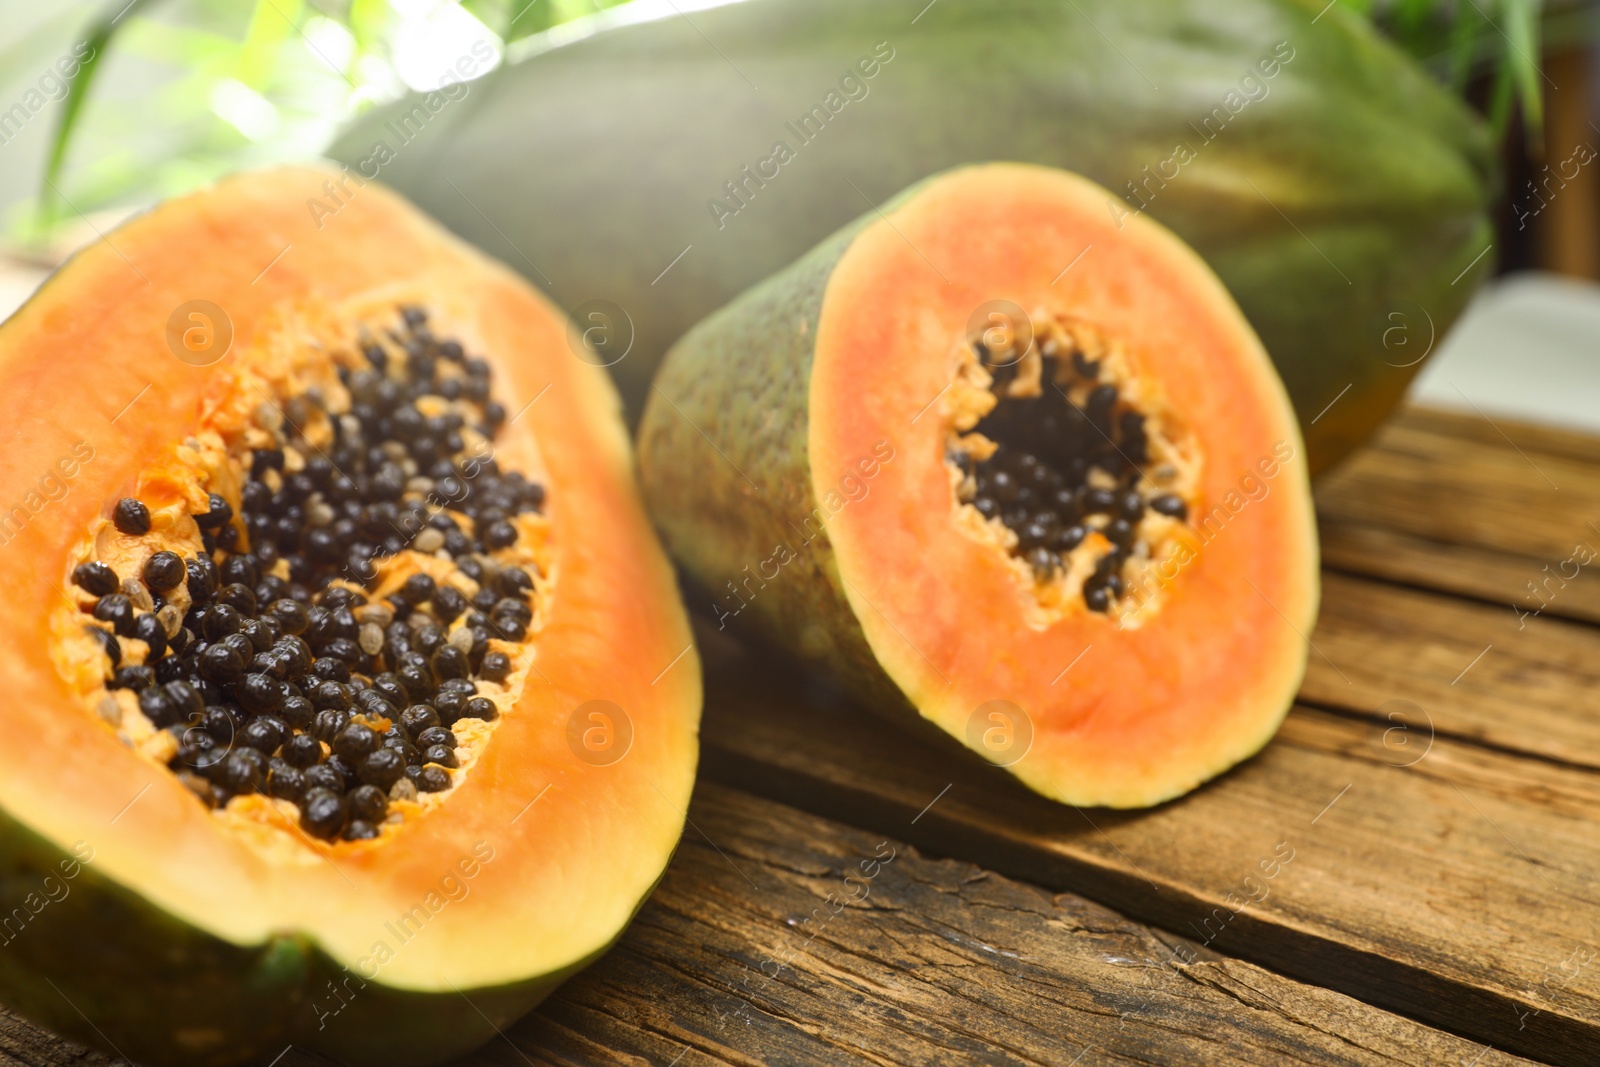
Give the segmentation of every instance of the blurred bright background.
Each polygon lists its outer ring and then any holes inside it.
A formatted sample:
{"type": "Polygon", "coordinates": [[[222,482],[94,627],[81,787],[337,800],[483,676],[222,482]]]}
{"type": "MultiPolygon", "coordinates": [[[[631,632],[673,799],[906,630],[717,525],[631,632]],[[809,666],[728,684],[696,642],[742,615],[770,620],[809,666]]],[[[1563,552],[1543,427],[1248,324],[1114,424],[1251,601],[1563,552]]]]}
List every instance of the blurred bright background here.
{"type": "Polygon", "coordinates": [[[81,236],[82,221],[114,217],[237,169],[283,160],[316,157],[351,116],[412,89],[435,89],[440,71],[466,53],[491,56],[472,76],[490,74],[515,42],[620,0],[258,0],[56,0],[50,3],[0,0],[0,227],[13,251],[30,248],[48,257],[50,246],[81,236]]]}
{"type": "MultiPolygon", "coordinates": [[[[495,67],[617,0],[0,0],[0,313],[9,313],[66,253],[138,208],[240,168],[318,155],[351,116],[412,89],[437,87],[438,71],[468,50],[488,58],[472,76],[488,76],[495,67]]],[[[1535,197],[1536,182],[1584,145],[1600,154],[1600,77],[1596,76],[1600,3],[1582,0],[1334,0],[1362,13],[1482,110],[1499,134],[1507,169],[1494,254],[1500,270],[1459,327],[1438,347],[1412,396],[1439,405],[1600,430],[1600,166],[1584,166],[1548,203],[1535,197]]]]}

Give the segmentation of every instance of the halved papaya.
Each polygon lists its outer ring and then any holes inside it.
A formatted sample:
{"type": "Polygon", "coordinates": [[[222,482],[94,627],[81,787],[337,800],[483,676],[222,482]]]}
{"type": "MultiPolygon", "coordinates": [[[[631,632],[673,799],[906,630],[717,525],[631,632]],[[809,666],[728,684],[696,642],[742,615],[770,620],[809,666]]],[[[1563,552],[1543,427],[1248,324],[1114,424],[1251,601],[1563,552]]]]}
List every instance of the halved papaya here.
{"type": "Polygon", "coordinates": [[[276,1056],[291,1042],[359,1063],[432,1063],[480,1044],[613,942],[660,876],[680,835],[697,759],[700,672],[672,575],[643,515],[614,389],[545,299],[376,185],[342,189],[336,216],[321,214],[337,174],[294,167],[238,176],[135,219],[77,255],[0,329],[0,426],[5,426],[0,615],[5,621],[0,776],[0,999],[43,1025],[140,1061],[222,1064],[276,1056]]]}
{"type": "Polygon", "coordinates": [[[709,608],[724,629],[749,617],[778,642],[829,669],[876,709],[908,706],[1045,795],[1079,805],[1146,806],[1178,795],[1257,751],[1274,733],[1301,679],[1318,596],[1318,553],[1303,445],[1285,392],[1260,344],[1221,283],[1186,245],[1150,219],[1108,217],[1104,190],[1064,171],[991,163],[947,172],[912,187],[699,324],[667,356],[640,429],[640,461],[647,500],[671,550],[714,599],[709,608]]]}

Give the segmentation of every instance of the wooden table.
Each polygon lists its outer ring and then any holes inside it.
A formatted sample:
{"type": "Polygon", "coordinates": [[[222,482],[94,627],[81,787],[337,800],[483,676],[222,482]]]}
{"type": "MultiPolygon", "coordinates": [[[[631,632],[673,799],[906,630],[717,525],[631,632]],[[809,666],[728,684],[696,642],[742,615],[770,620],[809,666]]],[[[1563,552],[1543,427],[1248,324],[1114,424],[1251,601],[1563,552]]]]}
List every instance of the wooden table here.
{"type": "MultiPolygon", "coordinates": [[[[658,891],[614,951],[466,1063],[799,1064],[819,1063],[1194,1064],[1600,1064],[1600,631],[1600,440],[1558,431],[1413,409],[1318,487],[1324,558],[1324,603],[1305,686],[1279,737],[1258,757],[1186,798],[1145,813],[1082,810],[1048,803],[943,739],[903,733],[846,704],[823,685],[777,674],[729,644],[704,641],[709,683],[703,774],[684,841],[658,891]],[[859,903],[836,904],[861,861],[878,861],[859,903]],[[1579,552],[1593,561],[1530,592],[1579,552]]],[[[14,1019],[4,1022],[0,1053],[25,1064],[102,1061],[14,1019]]],[[[291,1049],[282,1066],[322,1062],[291,1049]]]]}

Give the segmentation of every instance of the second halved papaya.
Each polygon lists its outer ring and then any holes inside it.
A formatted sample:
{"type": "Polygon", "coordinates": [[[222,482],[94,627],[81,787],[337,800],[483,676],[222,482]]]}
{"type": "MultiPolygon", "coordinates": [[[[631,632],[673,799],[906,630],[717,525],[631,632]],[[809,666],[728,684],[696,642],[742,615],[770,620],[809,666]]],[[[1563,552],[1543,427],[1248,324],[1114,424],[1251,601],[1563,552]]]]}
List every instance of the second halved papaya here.
{"type": "Polygon", "coordinates": [[[1301,679],[1318,595],[1318,554],[1303,444],[1283,385],[1227,290],[1189,247],[1149,219],[1109,220],[1102,188],[1061,170],[994,163],[947,172],[911,188],[698,325],[666,357],[639,433],[646,497],[672,551],[716,599],[709,607],[722,628],[753,619],[770,637],[831,671],[875,708],[911,708],[1046,795],[1075,804],[1144,806],[1178,795],[1257,751],[1273,735],[1301,679]]]}

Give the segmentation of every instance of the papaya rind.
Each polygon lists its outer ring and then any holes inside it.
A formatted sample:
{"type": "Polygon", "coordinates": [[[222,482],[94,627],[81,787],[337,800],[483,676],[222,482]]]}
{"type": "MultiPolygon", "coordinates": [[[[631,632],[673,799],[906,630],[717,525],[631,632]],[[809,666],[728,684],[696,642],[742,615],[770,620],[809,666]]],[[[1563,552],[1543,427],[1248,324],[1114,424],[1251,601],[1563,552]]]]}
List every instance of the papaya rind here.
{"type": "Polygon", "coordinates": [[[142,898],[0,811],[0,906],[22,908],[29,893],[50,901],[0,948],[0,1002],[53,1032],[131,1061],[213,1067],[275,1058],[290,1045],[322,1052],[352,1065],[423,1067],[462,1055],[490,1040],[611,948],[524,982],[445,993],[421,993],[357,979],[303,935],[285,934],[257,946],[240,946],[200,931],[142,898]]]}

